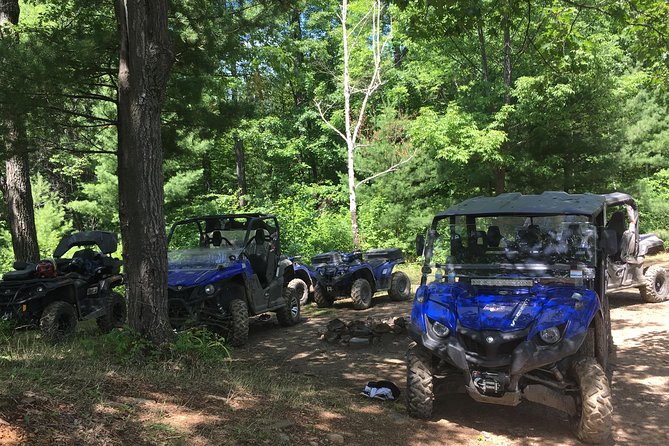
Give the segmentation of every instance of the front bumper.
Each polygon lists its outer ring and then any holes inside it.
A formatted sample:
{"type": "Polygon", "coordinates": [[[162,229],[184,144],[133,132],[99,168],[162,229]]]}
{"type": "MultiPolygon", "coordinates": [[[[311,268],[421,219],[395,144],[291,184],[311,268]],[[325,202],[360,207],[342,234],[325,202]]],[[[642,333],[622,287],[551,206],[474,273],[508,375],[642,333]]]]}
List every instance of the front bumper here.
{"type": "Polygon", "coordinates": [[[463,342],[460,329],[443,340],[421,331],[416,324],[410,323],[408,327],[409,336],[418,343],[431,351],[440,358],[461,370],[469,373],[473,370],[484,369],[497,369],[502,368],[507,369],[510,376],[514,377],[556,362],[577,352],[585,338],[586,332],[581,333],[561,341],[554,345],[546,346],[536,344],[533,340],[523,340],[507,355],[500,355],[490,358],[467,349],[463,342]]]}

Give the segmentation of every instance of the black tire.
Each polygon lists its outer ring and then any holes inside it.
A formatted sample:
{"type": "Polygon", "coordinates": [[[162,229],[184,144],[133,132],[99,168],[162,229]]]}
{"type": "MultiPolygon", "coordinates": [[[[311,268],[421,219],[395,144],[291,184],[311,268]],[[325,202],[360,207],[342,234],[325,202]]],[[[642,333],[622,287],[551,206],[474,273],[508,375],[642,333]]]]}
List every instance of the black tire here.
{"type": "Polygon", "coordinates": [[[334,302],[334,298],[328,294],[324,287],[317,283],[314,289],[314,300],[319,308],[328,308],[332,306],[334,302]]]}
{"type": "Polygon", "coordinates": [[[428,419],[432,417],[434,402],[434,379],[432,369],[432,355],[428,350],[412,341],[406,354],[407,362],[407,408],[409,415],[415,418],[428,419]]]}
{"type": "Polygon", "coordinates": [[[300,300],[300,305],[303,306],[307,304],[309,300],[309,288],[304,280],[297,278],[290,280],[288,286],[291,287],[291,286],[297,290],[298,296],[300,300]]]}
{"type": "Polygon", "coordinates": [[[96,319],[96,322],[100,330],[104,333],[110,332],[112,329],[120,328],[125,324],[127,317],[127,307],[125,298],[120,294],[116,292],[111,292],[109,297],[110,301],[110,308],[107,314],[96,319]]]}
{"type": "Polygon", "coordinates": [[[577,416],[572,419],[572,427],[577,437],[582,441],[588,443],[599,443],[607,441],[611,435],[611,428],[613,420],[613,413],[612,398],[608,379],[604,371],[594,358],[583,358],[578,360],[572,365],[571,373],[579,388],[579,395],[577,399],[577,416]]]}
{"type": "Polygon", "coordinates": [[[403,272],[399,271],[393,273],[391,277],[391,286],[388,293],[392,301],[404,301],[408,300],[411,296],[411,283],[409,277],[403,272]]]}
{"type": "Polygon", "coordinates": [[[641,296],[644,301],[648,303],[657,303],[666,301],[669,294],[669,282],[667,282],[667,276],[666,271],[662,266],[654,265],[649,267],[644,274],[645,285],[640,288],[641,296]]]}
{"type": "Polygon", "coordinates": [[[351,297],[353,301],[353,305],[354,309],[358,310],[362,310],[371,307],[372,301],[372,291],[370,283],[364,278],[359,278],[353,282],[351,289],[351,297]]]}
{"type": "Polygon", "coordinates": [[[237,347],[243,345],[247,342],[249,333],[249,319],[248,308],[245,302],[240,299],[232,299],[229,304],[229,305],[226,317],[226,328],[220,332],[229,345],[237,347]]]}
{"type": "Polygon", "coordinates": [[[47,306],[42,313],[40,320],[40,328],[43,334],[44,338],[50,341],[55,342],[61,341],[71,337],[76,332],[77,318],[75,308],[69,303],[62,301],[54,301],[47,306]]]}
{"type": "Polygon", "coordinates": [[[300,319],[300,311],[301,309],[300,300],[302,289],[306,288],[306,284],[300,279],[292,279],[283,290],[283,295],[285,303],[284,307],[276,311],[277,320],[281,326],[291,326],[297,324],[300,319]]]}

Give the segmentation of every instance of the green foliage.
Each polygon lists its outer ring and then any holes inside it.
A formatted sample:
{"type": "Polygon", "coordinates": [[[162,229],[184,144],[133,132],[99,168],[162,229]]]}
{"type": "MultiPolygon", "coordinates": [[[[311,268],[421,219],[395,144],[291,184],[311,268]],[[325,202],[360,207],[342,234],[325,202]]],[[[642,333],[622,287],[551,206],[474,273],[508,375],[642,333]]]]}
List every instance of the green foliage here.
{"type": "Polygon", "coordinates": [[[204,367],[209,366],[228,359],[230,354],[223,338],[205,328],[199,328],[178,333],[176,339],[169,346],[169,351],[171,359],[189,368],[204,367]]]}
{"type": "Polygon", "coordinates": [[[184,367],[190,369],[201,369],[229,359],[230,354],[223,338],[204,328],[198,328],[177,333],[172,342],[164,346],[156,346],[130,329],[125,328],[121,330],[115,330],[103,336],[103,342],[104,348],[112,353],[123,362],[157,364],[161,362],[170,363],[177,367],[184,367]]]}
{"type": "Polygon", "coordinates": [[[669,240],[669,228],[666,223],[669,222],[669,169],[662,169],[650,177],[644,179],[639,181],[639,187],[641,199],[640,208],[640,217],[641,225],[640,230],[643,232],[654,232],[660,236],[663,240],[669,240]]]}
{"type": "Polygon", "coordinates": [[[50,187],[42,175],[37,175],[32,182],[33,201],[35,205],[35,222],[40,250],[40,254],[42,258],[51,257],[55,249],[62,237],[69,234],[72,229],[72,223],[66,218],[65,207],[63,201],[55,192],[50,190],[50,187]]]}
{"type": "Polygon", "coordinates": [[[82,185],[82,191],[83,199],[75,200],[68,203],[67,207],[81,216],[85,222],[83,226],[88,229],[119,230],[118,209],[118,179],[116,173],[116,159],[109,156],[99,156],[95,158],[94,181],[82,185]]]}
{"type": "Polygon", "coordinates": [[[105,348],[112,352],[118,358],[122,361],[133,362],[140,362],[142,363],[156,361],[161,357],[161,352],[158,347],[132,330],[125,328],[121,330],[114,330],[102,336],[105,348]]]}

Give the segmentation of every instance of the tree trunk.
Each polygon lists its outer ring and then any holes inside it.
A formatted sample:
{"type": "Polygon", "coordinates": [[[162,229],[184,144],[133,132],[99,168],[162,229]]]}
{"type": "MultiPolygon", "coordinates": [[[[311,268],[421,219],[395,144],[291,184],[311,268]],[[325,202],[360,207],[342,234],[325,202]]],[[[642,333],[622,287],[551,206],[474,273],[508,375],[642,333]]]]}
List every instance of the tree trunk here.
{"type": "Polygon", "coordinates": [[[6,22],[10,22],[14,25],[18,24],[20,12],[19,1],[17,0],[0,0],[0,25],[6,22]]]}
{"type": "Polygon", "coordinates": [[[574,179],[574,170],[575,160],[573,155],[569,154],[565,154],[564,160],[563,173],[563,190],[569,193],[573,189],[574,179]]]}
{"type": "Polygon", "coordinates": [[[211,191],[212,186],[213,182],[212,173],[212,167],[208,152],[202,155],[203,180],[203,190],[207,193],[211,191]]]}
{"type": "MultiPolygon", "coordinates": [[[[349,66],[349,56],[347,19],[348,5],[347,0],[343,0],[342,5],[341,12],[343,55],[343,87],[344,105],[345,133],[347,145],[347,169],[349,196],[349,207],[351,220],[352,238],[355,248],[359,250],[360,244],[357,213],[357,203],[355,183],[354,157],[356,145],[356,139],[352,128],[351,115],[351,88],[349,66]]],[[[364,117],[360,114],[358,117],[359,121],[364,117]]]]}
{"type": "Polygon", "coordinates": [[[120,53],[118,87],[118,154],[119,206],[129,306],[129,320],[131,328],[158,345],[168,341],[172,334],[167,311],[167,261],[164,211],[163,160],[160,124],[160,114],[173,57],[168,35],[167,0],[115,0],[120,39],[120,53]]]}
{"type": "Polygon", "coordinates": [[[247,190],[245,158],[245,153],[243,141],[239,138],[235,138],[235,142],[234,146],[236,159],[236,173],[239,192],[239,204],[241,208],[245,207],[248,203],[246,198],[247,194],[247,190]]]}
{"type": "Polygon", "coordinates": [[[483,25],[482,14],[481,12],[477,18],[477,28],[480,47],[482,79],[486,85],[486,93],[488,90],[489,72],[486,46],[484,30],[483,25]]]}
{"type": "MultiPolygon", "coordinates": [[[[2,187],[7,210],[7,214],[15,260],[20,261],[38,261],[40,256],[34,217],[34,207],[31,189],[28,158],[23,149],[22,144],[25,138],[22,122],[23,117],[18,114],[13,118],[7,120],[2,124],[6,127],[5,150],[8,158],[5,164],[6,172],[2,187]]],[[[18,0],[0,0],[0,26],[4,26],[8,23],[15,25],[19,23],[20,9],[18,0]]]]}
{"type": "MultiPolygon", "coordinates": [[[[511,91],[513,79],[512,76],[512,63],[511,36],[510,32],[511,22],[511,13],[513,0],[509,0],[504,16],[503,25],[503,71],[504,93],[504,104],[508,106],[511,102],[511,91]]],[[[498,195],[505,192],[505,188],[506,170],[504,164],[496,167],[496,194],[498,195]]]]}
{"type": "Polygon", "coordinates": [[[360,249],[360,241],[357,211],[357,203],[355,183],[354,160],[354,150],[355,148],[353,144],[349,144],[347,153],[348,175],[349,201],[349,206],[351,221],[353,245],[356,249],[360,249]]]}
{"type": "MultiPolygon", "coordinates": [[[[306,101],[306,93],[301,74],[304,61],[304,54],[298,45],[293,52],[293,82],[295,83],[293,89],[293,98],[295,107],[299,107],[306,101]]],[[[301,11],[299,7],[295,6],[293,9],[291,16],[291,25],[293,42],[301,43],[303,36],[301,25],[301,11]]]]}

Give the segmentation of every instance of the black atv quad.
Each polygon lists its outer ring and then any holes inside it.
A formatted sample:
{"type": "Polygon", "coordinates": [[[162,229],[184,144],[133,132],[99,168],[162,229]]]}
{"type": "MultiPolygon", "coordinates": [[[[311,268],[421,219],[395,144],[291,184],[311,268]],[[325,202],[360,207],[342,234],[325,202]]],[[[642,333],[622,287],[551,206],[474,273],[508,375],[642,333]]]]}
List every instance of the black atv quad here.
{"type": "Polygon", "coordinates": [[[113,289],[123,284],[123,277],[120,273],[121,261],[110,256],[118,248],[115,234],[99,231],[84,231],[65,237],[60,241],[53,254],[55,260],[43,260],[38,263],[14,262],[14,271],[6,272],[0,282],[0,319],[14,321],[16,328],[40,327],[46,339],[57,341],[71,336],[75,331],[78,321],[95,318],[100,329],[105,333],[125,323],[127,313],[125,298],[113,289]],[[71,248],[81,248],[73,253],[72,258],[62,258],[71,248]]]}

